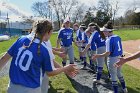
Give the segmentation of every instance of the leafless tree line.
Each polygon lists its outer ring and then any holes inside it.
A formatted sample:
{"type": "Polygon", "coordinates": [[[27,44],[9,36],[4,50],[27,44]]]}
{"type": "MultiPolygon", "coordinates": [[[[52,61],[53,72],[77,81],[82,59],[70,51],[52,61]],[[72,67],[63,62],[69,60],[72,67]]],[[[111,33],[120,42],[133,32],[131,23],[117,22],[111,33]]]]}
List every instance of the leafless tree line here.
{"type": "Polygon", "coordinates": [[[73,23],[78,22],[78,23],[87,22],[87,23],[92,22],[100,23],[104,24],[106,22],[110,20],[116,25],[123,22],[122,20],[127,19],[127,21],[130,17],[128,19],[128,15],[133,13],[130,13],[130,10],[126,10],[126,12],[124,16],[122,17],[117,17],[118,12],[121,7],[120,6],[119,0],[100,0],[98,1],[98,5],[96,7],[95,5],[91,6],[85,5],[85,4],[80,2],[80,0],[46,0],[42,2],[36,2],[32,5],[32,9],[36,16],[38,16],[48,18],[52,20],[52,21],[56,21],[58,24],[60,29],[61,23],[68,15],[70,17],[73,23]]]}

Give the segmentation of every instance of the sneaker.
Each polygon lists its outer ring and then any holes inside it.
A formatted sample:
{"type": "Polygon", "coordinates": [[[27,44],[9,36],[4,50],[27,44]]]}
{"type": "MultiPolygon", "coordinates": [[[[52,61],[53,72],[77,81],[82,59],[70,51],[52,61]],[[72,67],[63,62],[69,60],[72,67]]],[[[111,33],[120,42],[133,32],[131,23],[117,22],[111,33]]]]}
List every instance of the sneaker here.
{"type": "Polygon", "coordinates": [[[109,91],[108,93],[115,93],[113,91],[109,91]]]}
{"type": "Polygon", "coordinates": [[[90,68],[95,71],[95,66],[94,65],[90,65],[90,68]]]}
{"type": "Polygon", "coordinates": [[[124,90],[123,88],[123,92],[125,93],[128,93],[128,91],[126,87],[124,90]]]}
{"type": "Polygon", "coordinates": [[[81,65],[84,65],[84,62],[81,62],[81,65]]]}
{"type": "Polygon", "coordinates": [[[108,81],[111,81],[111,77],[109,75],[107,78],[108,81]]]}
{"type": "Polygon", "coordinates": [[[88,68],[85,66],[84,66],[80,69],[85,70],[88,68]]]}
{"type": "Polygon", "coordinates": [[[75,63],[76,62],[80,62],[81,61],[76,58],[74,58],[75,63]]]}
{"type": "Polygon", "coordinates": [[[93,82],[97,84],[101,84],[101,81],[99,80],[93,79],[93,82]]]}

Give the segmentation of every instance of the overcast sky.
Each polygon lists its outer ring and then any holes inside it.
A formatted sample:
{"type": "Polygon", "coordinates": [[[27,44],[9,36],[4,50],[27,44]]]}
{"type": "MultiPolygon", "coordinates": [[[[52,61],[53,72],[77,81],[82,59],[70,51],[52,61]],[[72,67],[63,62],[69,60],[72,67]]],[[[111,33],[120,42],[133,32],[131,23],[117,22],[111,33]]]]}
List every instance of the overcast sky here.
{"type": "MultiPolygon", "coordinates": [[[[2,12],[2,16],[6,15],[8,11],[10,18],[11,16],[11,20],[15,20],[15,17],[19,18],[17,16],[17,15],[11,12],[7,9],[4,7],[2,7],[2,3],[3,1],[6,2],[6,6],[10,5],[11,6],[15,8],[16,9],[22,13],[20,14],[27,15],[33,15],[33,13],[31,9],[32,4],[37,1],[44,1],[42,0],[0,0],[0,9],[2,12]]],[[[117,0],[119,3],[119,8],[120,6],[119,11],[117,15],[118,16],[123,16],[126,10],[130,8],[133,8],[134,4],[134,1],[136,6],[140,6],[140,0],[117,0]]],[[[97,6],[97,4],[99,0],[80,0],[80,2],[84,3],[88,6],[95,5],[93,6],[97,6]]],[[[117,1],[115,0],[110,0],[113,1],[117,1]]]]}

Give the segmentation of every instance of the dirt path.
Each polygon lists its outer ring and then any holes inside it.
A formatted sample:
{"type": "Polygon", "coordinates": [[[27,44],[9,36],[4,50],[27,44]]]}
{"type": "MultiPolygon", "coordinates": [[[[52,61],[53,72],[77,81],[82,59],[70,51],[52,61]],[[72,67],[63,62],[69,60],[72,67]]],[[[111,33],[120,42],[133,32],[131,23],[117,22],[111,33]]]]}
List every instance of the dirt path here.
{"type": "MultiPolygon", "coordinates": [[[[90,69],[88,65],[87,69],[84,70],[80,69],[79,74],[75,77],[74,78],[74,79],[69,78],[72,83],[74,87],[77,91],[79,93],[107,93],[112,92],[112,87],[111,83],[107,77],[108,77],[107,74],[103,74],[101,80],[101,84],[98,84],[98,85],[93,82],[93,79],[97,78],[96,77],[96,76],[95,72],[91,69],[90,69]]],[[[82,63],[77,63],[78,68],[80,68],[84,66],[80,64],[82,63]]],[[[120,86],[119,87],[119,93],[122,93],[122,90],[120,86]]]]}
{"type": "MultiPolygon", "coordinates": [[[[139,40],[135,40],[123,41],[123,45],[124,53],[126,56],[129,56],[138,51],[140,51],[140,38],[139,40]]],[[[140,59],[136,59],[134,60],[127,63],[127,64],[135,68],[140,70],[140,59]]]]}

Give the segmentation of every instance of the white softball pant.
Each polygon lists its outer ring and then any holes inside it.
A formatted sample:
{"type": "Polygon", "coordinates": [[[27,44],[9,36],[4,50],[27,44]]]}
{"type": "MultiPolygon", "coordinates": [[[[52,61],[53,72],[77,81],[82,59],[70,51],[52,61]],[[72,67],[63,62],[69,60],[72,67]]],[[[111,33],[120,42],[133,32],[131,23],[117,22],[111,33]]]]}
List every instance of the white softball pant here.
{"type": "Polygon", "coordinates": [[[108,57],[108,63],[107,63],[111,77],[111,81],[117,81],[117,76],[118,78],[123,77],[121,71],[121,67],[117,68],[116,68],[112,65],[118,61],[118,57],[108,57]]]}
{"type": "Polygon", "coordinates": [[[40,87],[36,88],[30,88],[17,84],[13,84],[11,81],[8,86],[8,88],[7,93],[41,93],[41,88],[40,87]]]}
{"type": "MultiPolygon", "coordinates": [[[[69,59],[71,64],[75,63],[74,62],[74,55],[73,46],[72,45],[68,47],[62,47],[65,49],[65,53],[68,54],[69,59]]],[[[66,62],[66,59],[63,59],[64,62],[66,62]]]]}

